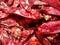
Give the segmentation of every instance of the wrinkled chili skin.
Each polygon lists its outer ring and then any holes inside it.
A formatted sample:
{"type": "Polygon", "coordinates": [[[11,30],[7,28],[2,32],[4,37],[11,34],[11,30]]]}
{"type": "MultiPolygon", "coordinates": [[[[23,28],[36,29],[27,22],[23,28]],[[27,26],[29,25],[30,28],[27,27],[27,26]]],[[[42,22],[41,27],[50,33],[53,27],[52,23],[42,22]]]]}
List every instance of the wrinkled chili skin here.
{"type": "Polygon", "coordinates": [[[59,28],[60,24],[60,20],[58,21],[51,21],[47,23],[43,23],[42,25],[38,27],[38,29],[41,33],[45,33],[46,31],[46,34],[50,34],[59,33],[60,26],[59,28]]]}
{"type": "Polygon", "coordinates": [[[58,0],[0,0],[0,45],[60,45],[60,1],[58,0]]]}

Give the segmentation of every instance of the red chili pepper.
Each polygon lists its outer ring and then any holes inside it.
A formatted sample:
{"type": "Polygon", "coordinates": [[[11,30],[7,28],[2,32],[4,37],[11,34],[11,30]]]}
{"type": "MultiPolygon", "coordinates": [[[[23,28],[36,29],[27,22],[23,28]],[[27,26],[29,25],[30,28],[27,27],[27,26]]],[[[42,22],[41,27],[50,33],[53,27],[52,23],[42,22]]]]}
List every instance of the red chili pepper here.
{"type": "Polygon", "coordinates": [[[5,2],[1,2],[0,5],[0,10],[5,11],[3,12],[8,13],[10,9],[5,2]]]}
{"type": "Polygon", "coordinates": [[[19,25],[16,19],[15,21],[15,18],[9,17],[7,18],[6,18],[2,20],[1,20],[0,24],[10,27],[12,26],[16,26],[19,25]]]}
{"type": "Polygon", "coordinates": [[[59,40],[60,37],[60,33],[59,35],[60,31],[60,1],[58,0],[0,0],[0,45],[56,45],[54,44],[59,45],[60,45],[60,38],[59,40]]]}
{"type": "Polygon", "coordinates": [[[44,13],[47,14],[53,15],[60,16],[60,10],[57,9],[52,7],[44,7],[43,10],[44,13]]]}
{"type": "Polygon", "coordinates": [[[25,45],[42,45],[34,35],[32,38],[25,43],[25,45]]]}
{"type": "Polygon", "coordinates": [[[60,32],[59,28],[60,30],[60,20],[58,21],[50,21],[52,22],[45,23],[38,27],[39,32],[43,34],[52,34],[59,33],[60,32]]]}
{"type": "Polygon", "coordinates": [[[40,19],[41,17],[41,15],[38,10],[32,9],[31,12],[29,12],[24,9],[17,9],[17,10],[13,12],[16,14],[27,18],[36,19],[40,19]]]}
{"type": "Polygon", "coordinates": [[[1,11],[0,12],[0,19],[5,18],[9,15],[8,14],[1,11]],[[3,15],[3,16],[2,17],[2,15],[3,15]]]}
{"type": "Polygon", "coordinates": [[[56,8],[60,10],[60,1],[58,0],[40,0],[45,3],[46,3],[46,4],[56,8]]]}
{"type": "MultiPolygon", "coordinates": [[[[19,4],[19,0],[14,0],[14,2],[12,6],[13,7],[17,7],[19,4]]],[[[10,1],[9,0],[9,2],[10,2],[10,1]]]]}

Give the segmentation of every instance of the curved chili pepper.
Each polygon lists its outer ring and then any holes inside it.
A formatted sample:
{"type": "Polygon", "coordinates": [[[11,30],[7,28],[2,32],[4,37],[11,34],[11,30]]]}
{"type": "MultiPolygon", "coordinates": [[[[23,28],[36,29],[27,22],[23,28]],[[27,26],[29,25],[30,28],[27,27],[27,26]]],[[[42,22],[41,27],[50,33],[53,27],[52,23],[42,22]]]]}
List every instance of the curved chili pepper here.
{"type": "Polygon", "coordinates": [[[58,42],[57,43],[57,45],[60,45],[59,42],[60,42],[60,38],[59,40],[60,36],[59,34],[60,32],[60,17],[59,19],[60,15],[60,1],[58,0],[0,0],[0,45],[56,45],[54,43],[58,42]]]}
{"type": "Polygon", "coordinates": [[[43,34],[52,34],[59,33],[60,32],[59,28],[60,30],[60,20],[58,21],[50,21],[52,22],[45,23],[38,27],[39,32],[43,34]]]}
{"type": "Polygon", "coordinates": [[[15,18],[10,17],[8,18],[2,19],[0,22],[0,24],[10,27],[19,25],[17,21],[16,19],[15,21],[15,18]]]}
{"type": "Polygon", "coordinates": [[[25,44],[26,45],[42,45],[34,35],[33,37],[30,37],[32,38],[28,40],[25,44]]]}
{"type": "Polygon", "coordinates": [[[60,1],[58,0],[39,0],[46,3],[47,4],[60,10],[60,1]]]}
{"type": "Polygon", "coordinates": [[[5,18],[9,15],[8,14],[3,12],[4,11],[0,11],[0,19],[5,18]],[[2,17],[2,15],[3,15],[3,16],[2,17]]]}
{"type": "Polygon", "coordinates": [[[43,13],[47,14],[52,15],[60,16],[60,10],[57,9],[52,7],[44,7],[43,9],[43,13]]]}
{"type": "Polygon", "coordinates": [[[5,11],[3,12],[8,13],[10,9],[5,2],[1,2],[0,5],[0,10],[5,11]]]}
{"type": "Polygon", "coordinates": [[[24,9],[16,9],[18,10],[14,11],[14,13],[27,18],[36,19],[40,19],[41,17],[41,15],[38,10],[32,9],[31,12],[29,12],[24,9]]]}
{"type": "MultiPolygon", "coordinates": [[[[17,7],[19,4],[19,0],[14,0],[14,2],[12,6],[13,7],[17,7]]],[[[9,0],[9,2],[10,2],[10,1],[9,0]]]]}

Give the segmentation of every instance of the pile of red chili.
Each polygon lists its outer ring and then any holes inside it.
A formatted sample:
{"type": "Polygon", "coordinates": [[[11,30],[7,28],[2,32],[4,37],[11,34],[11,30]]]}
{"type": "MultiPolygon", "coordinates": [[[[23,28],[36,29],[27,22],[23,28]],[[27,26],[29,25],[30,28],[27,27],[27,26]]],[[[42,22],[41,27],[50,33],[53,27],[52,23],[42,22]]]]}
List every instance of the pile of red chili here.
{"type": "Polygon", "coordinates": [[[60,45],[60,0],[0,0],[0,45],[60,45]]]}

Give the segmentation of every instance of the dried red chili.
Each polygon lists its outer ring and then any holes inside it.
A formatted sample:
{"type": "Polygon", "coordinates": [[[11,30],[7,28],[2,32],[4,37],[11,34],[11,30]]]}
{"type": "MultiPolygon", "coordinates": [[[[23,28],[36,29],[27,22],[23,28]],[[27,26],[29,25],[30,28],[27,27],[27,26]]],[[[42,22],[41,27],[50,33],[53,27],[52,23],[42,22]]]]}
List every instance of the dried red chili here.
{"type": "Polygon", "coordinates": [[[60,10],[57,9],[52,7],[44,7],[43,12],[46,14],[55,15],[60,16],[60,12],[59,14],[60,10]]]}
{"type": "Polygon", "coordinates": [[[51,21],[47,23],[43,23],[42,25],[38,27],[38,29],[42,34],[47,33],[45,34],[50,34],[59,33],[60,32],[59,28],[60,30],[60,20],[58,21],[51,21]]]}
{"type": "Polygon", "coordinates": [[[60,36],[60,1],[58,0],[0,0],[0,45],[60,45],[60,38],[59,40],[60,36]]]}

